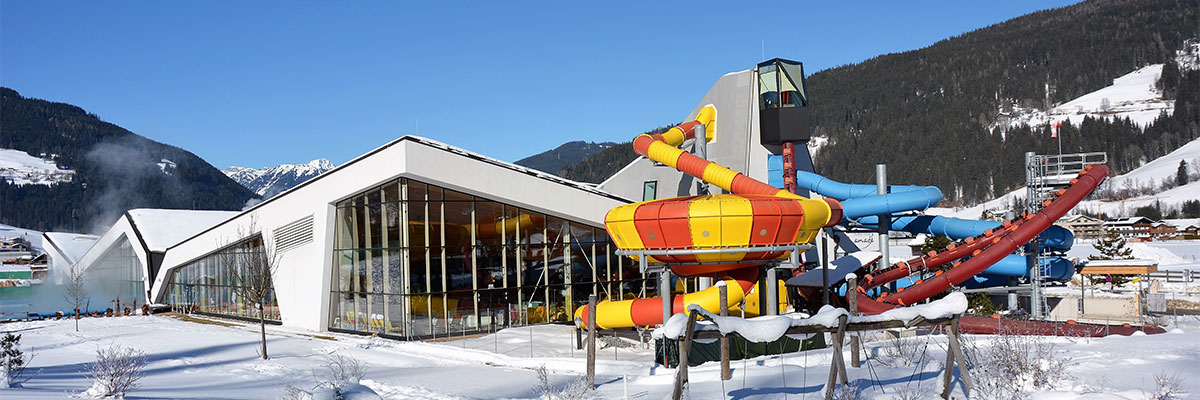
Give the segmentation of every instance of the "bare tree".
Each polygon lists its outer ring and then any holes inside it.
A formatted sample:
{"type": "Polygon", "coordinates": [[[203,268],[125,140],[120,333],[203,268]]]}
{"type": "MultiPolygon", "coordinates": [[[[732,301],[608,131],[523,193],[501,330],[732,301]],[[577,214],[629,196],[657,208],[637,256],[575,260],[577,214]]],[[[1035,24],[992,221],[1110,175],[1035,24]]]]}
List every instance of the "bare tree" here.
{"type": "Polygon", "coordinates": [[[279,266],[279,256],[273,243],[266,241],[257,226],[257,218],[251,217],[247,227],[238,229],[238,240],[224,248],[220,256],[234,293],[243,302],[249,303],[257,312],[260,324],[261,354],[262,359],[268,359],[265,330],[265,321],[266,303],[274,292],[272,279],[279,266]]]}
{"type": "Polygon", "coordinates": [[[86,274],[82,267],[78,265],[73,265],[66,273],[64,281],[63,294],[64,298],[68,304],[72,306],[74,310],[75,329],[78,333],[78,321],[80,318],[81,307],[88,303],[89,299],[86,287],[86,274]]]}

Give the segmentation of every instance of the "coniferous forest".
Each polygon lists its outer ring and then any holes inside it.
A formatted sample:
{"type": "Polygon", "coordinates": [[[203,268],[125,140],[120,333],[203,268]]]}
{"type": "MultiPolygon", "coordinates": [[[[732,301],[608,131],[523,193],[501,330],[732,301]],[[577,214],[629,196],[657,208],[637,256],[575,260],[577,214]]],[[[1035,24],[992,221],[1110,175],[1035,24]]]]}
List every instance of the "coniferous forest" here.
{"type": "Polygon", "coordinates": [[[0,178],[0,223],[31,229],[48,231],[96,232],[107,227],[124,211],[134,208],[158,208],[238,210],[256,195],[230,179],[202,159],[183,149],[156,142],[104,121],[76,106],[23,97],[14,90],[0,87],[0,148],[22,150],[34,156],[53,157],[59,167],[75,171],[72,181],[48,185],[14,185],[0,178]],[[174,165],[159,166],[167,159],[174,165]]]}

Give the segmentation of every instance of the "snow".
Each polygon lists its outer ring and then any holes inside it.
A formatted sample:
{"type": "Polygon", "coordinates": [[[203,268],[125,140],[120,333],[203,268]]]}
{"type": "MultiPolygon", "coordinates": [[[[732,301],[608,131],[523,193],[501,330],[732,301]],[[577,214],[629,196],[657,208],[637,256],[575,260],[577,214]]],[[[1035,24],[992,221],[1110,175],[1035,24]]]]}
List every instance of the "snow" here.
{"type": "MultiPolygon", "coordinates": [[[[1190,165],[1200,165],[1200,139],[1196,139],[1165,155],[1127,173],[1110,178],[1101,184],[1101,188],[1107,187],[1122,189],[1127,187],[1134,188],[1160,184],[1165,179],[1173,179],[1176,174],[1180,161],[1185,161],[1190,165]]],[[[1159,193],[1131,198],[1120,201],[1111,201],[1091,199],[1081,201],[1074,210],[1085,210],[1092,213],[1101,212],[1109,216],[1130,216],[1137,208],[1159,203],[1165,208],[1179,208],[1184,201],[1200,199],[1200,181],[1195,181],[1185,185],[1176,187],[1159,193]]],[[[1023,188],[1018,188],[995,199],[969,207],[957,208],[945,208],[935,207],[927,210],[927,214],[979,219],[984,210],[1008,210],[1014,199],[1024,199],[1027,191],[1023,188]]],[[[1182,228],[1188,225],[1175,225],[1182,228]]]]}
{"type": "Polygon", "coordinates": [[[173,175],[177,167],[176,163],[168,159],[162,158],[164,159],[160,159],[160,162],[156,163],[162,173],[168,175],[173,175]]]}
{"type": "Polygon", "coordinates": [[[62,182],[69,182],[73,179],[74,171],[70,170],[59,169],[54,161],[32,156],[24,151],[0,148],[0,178],[4,179],[15,185],[49,185],[62,182]]]}
{"type": "Polygon", "coordinates": [[[1093,260],[1080,262],[1083,265],[1089,267],[1101,267],[1124,266],[1157,266],[1158,262],[1154,260],[1146,259],[1129,259],[1127,260],[1093,260]]]}
{"type": "MultiPolygon", "coordinates": [[[[1125,247],[1130,249],[1135,259],[1150,260],[1158,263],[1158,270],[1162,271],[1169,270],[1182,270],[1187,269],[1200,270],[1200,240],[1174,240],[1172,241],[1140,242],[1128,242],[1125,247]]],[[[1087,260],[1089,256],[1099,255],[1099,251],[1092,246],[1095,241],[1089,240],[1077,239],[1075,245],[1067,253],[1067,257],[1081,260],[1087,260]]]]}
{"type": "Polygon", "coordinates": [[[1112,85],[1084,95],[1046,111],[1015,108],[1007,121],[1002,120],[993,124],[992,128],[1006,129],[1017,125],[1042,126],[1061,121],[1068,121],[1075,126],[1079,126],[1087,115],[1096,118],[1127,118],[1137,125],[1144,127],[1148,125],[1164,112],[1169,115],[1174,111],[1174,101],[1162,99],[1162,94],[1154,87],[1162,72],[1163,64],[1154,64],[1139,69],[1114,79],[1112,85]]]}
{"type": "MultiPolygon", "coordinates": [[[[709,320],[696,322],[695,331],[719,330],[723,336],[735,333],[752,342],[769,342],[779,339],[790,327],[815,326],[830,328],[837,328],[841,316],[848,316],[847,323],[869,323],[887,321],[899,321],[907,323],[919,317],[929,320],[951,317],[965,312],[968,305],[967,297],[962,292],[953,292],[943,298],[924,304],[894,309],[875,315],[851,316],[846,309],[824,306],[816,314],[811,316],[801,313],[773,316],[763,316],[746,319],[735,317],[722,317],[695,305],[689,306],[689,311],[695,310],[709,320]]],[[[657,329],[653,332],[653,337],[658,338],[664,337],[676,339],[682,337],[686,332],[686,326],[689,318],[687,314],[680,313],[672,316],[664,327],[657,329]]]]}
{"type": "MultiPolygon", "coordinates": [[[[80,331],[74,333],[71,320],[5,323],[4,329],[22,334],[22,349],[36,354],[30,365],[39,375],[18,389],[0,389],[0,398],[63,399],[90,388],[85,369],[99,346],[127,346],[145,350],[150,361],[140,388],[129,393],[132,398],[279,398],[288,384],[313,393],[316,386],[315,374],[328,354],[336,353],[368,364],[361,385],[385,399],[447,399],[538,398],[535,368],[544,364],[550,373],[549,384],[557,390],[580,378],[586,370],[585,351],[574,349],[575,337],[571,326],[551,325],[503,329],[497,333],[436,343],[396,341],[337,333],[312,333],[275,326],[267,327],[269,360],[257,358],[258,325],[226,321],[230,326],[194,323],[167,316],[80,319],[80,331]]],[[[1066,379],[1056,389],[1032,393],[1033,398],[1096,398],[1141,399],[1155,390],[1154,374],[1179,374],[1186,392],[1200,393],[1200,321],[1197,316],[1180,316],[1180,323],[1166,334],[1083,338],[1042,338],[1055,346],[1054,358],[1067,360],[1063,368],[1066,379]]],[[[712,362],[689,368],[689,397],[750,399],[819,398],[832,360],[831,348],[797,353],[778,354],[731,362],[734,380],[720,381],[720,363],[712,362]]],[[[872,334],[864,335],[864,366],[847,368],[848,377],[863,399],[891,399],[902,389],[917,389],[918,399],[936,399],[946,344],[945,335],[925,335],[912,339],[923,345],[926,361],[917,365],[891,367],[880,362],[890,342],[872,334]]],[[[675,371],[655,364],[653,350],[625,340],[633,347],[600,347],[597,351],[597,398],[659,399],[670,396],[675,371]]],[[[966,349],[991,346],[995,337],[965,335],[966,349]]],[[[952,397],[966,398],[956,377],[952,397]]]]}
{"type": "Polygon", "coordinates": [[[0,239],[22,238],[29,241],[31,247],[39,251],[43,251],[43,245],[42,232],[38,231],[0,224],[0,239]]]}
{"type": "Polygon", "coordinates": [[[43,235],[46,240],[43,241],[45,247],[56,247],[69,259],[65,260],[66,265],[72,264],[88,251],[99,237],[94,235],[80,234],[60,232],[47,232],[43,235]]]}
{"type": "Polygon", "coordinates": [[[150,251],[160,252],[217,224],[225,221],[239,214],[239,212],[229,211],[183,210],[153,209],[134,209],[128,211],[131,221],[141,235],[150,251]]]}
{"type": "Polygon", "coordinates": [[[269,197],[275,194],[281,193],[327,171],[334,169],[334,165],[328,159],[319,158],[303,164],[283,164],[273,167],[268,167],[256,169],[234,166],[221,170],[224,174],[259,195],[269,197]]]}
{"type": "MultiPolygon", "coordinates": [[[[1136,187],[1141,187],[1149,185],[1158,185],[1166,178],[1173,179],[1176,175],[1180,162],[1183,161],[1192,166],[1200,165],[1200,139],[1196,139],[1165,155],[1141,166],[1127,173],[1111,178],[1107,184],[1115,188],[1123,188],[1127,186],[1136,187]]],[[[1200,198],[1200,194],[1192,198],[1200,198]]]]}

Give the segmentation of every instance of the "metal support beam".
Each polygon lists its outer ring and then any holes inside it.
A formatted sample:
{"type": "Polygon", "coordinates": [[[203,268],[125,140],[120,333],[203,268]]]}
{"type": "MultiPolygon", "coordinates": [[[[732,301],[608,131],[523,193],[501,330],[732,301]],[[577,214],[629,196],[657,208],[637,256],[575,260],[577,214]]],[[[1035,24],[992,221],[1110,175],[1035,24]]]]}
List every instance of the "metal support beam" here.
{"type": "Polygon", "coordinates": [[[766,281],[767,302],[766,309],[767,315],[779,315],[778,305],[779,301],[778,296],[778,281],[776,277],[776,269],[774,265],[768,265],[766,272],[766,281]]]}
{"type": "MultiPolygon", "coordinates": [[[[879,247],[881,255],[881,259],[876,268],[883,268],[890,264],[889,243],[888,232],[890,228],[890,215],[886,214],[880,214],[878,227],[879,239],[879,247]]],[[[887,175],[887,171],[886,164],[876,164],[877,194],[883,195],[888,194],[887,175]]]]}

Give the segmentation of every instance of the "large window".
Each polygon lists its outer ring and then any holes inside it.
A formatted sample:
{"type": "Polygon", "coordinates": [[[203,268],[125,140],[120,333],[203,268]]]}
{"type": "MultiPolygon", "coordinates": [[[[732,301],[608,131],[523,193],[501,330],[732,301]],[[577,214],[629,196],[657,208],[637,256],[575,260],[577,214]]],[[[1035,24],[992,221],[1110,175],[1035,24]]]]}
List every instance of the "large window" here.
{"type": "MultiPolygon", "coordinates": [[[[217,252],[201,258],[173,271],[169,279],[168,304],[177,311],[206,313],[241,318],[258,319],[254,301],[240,296],[234,282],[236,274],[246,274],[245,262],[256,257],[247,257],[248,252],[264,252],[261,237],[255,238],[228,246],[217,252]]],[[[263,306],[264,318],[271,321],[280,321],[277,299],[272,288],[263,306]]]]}
{"type": "Polygon", "coordinates": [[[576,307],[586,304],[588,294],[599,293],[601,298],[626,299],[645,285],[636,265],[631,260],[611,254],[614,249],[603,229],[409,179],[400,179],[364,192],[338,203],[330,318],[330,328],[415,338],[470,332],[528,323],[565,322],[570,320],[576,307]]]}
{"type": "Polygon", "coordinates": [[[86,278],[93,286],[91,297],[98,300],[102,298],[106,305],[97,307],[93,302],[93,309],[103,309],[109,307],[116,309],[132,306],[134,302],[145,305],[147,293],[143,277],[144,273],[142,264],[135,254],[130,241],[122,236],[114,246],[101,255],[95,264],[86,271],[86,278]]]}

